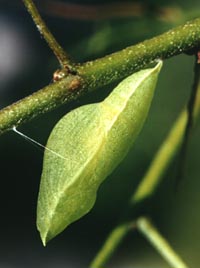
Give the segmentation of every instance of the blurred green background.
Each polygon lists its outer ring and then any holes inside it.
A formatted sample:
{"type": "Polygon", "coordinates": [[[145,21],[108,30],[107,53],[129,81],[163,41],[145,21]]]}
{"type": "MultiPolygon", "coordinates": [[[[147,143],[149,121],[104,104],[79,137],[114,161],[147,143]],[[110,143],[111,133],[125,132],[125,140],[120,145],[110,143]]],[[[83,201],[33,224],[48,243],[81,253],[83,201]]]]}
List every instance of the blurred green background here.
{"type": "MultiPolygon", "coordinates": [[[[136,187],[149,165],[152,158],[167,134],[176,117],[187,102],[190,92],[193,76],[193,57],[186,55],[180,55],[164,62],[164,66],[159,79],[155,96],[148,119],[135,145],[121,165],[115,171],[103,184],[100,189],[95,207],[90,213],[69,227],[60,235],[43,248],[35,225],[37,196],[42,166],[43,152],[12,132],[6,133],[0,137],[1,177],[0,204],[1,210],[0,233],[0,268],[21,267],[19,268],[35,267],[39,268],[86,267],[93,258],[108,234],[117,223],[126,206],[130,196],[136,187]]],[[[145,7],[145,13],[138,16],[128,16],[121,18],[114,18],[81,20],[80,18],[69,19],[66,13],[66,18],[50,15],[46,12],[42,12],[46,22],[58,40],[76,61],[82,62],[100,57],[161,33],[187,20],[200,15],[200,8],[199,1],[164,1],[149,0],[136,2],[145,7]],[[169,12],[170,16],[166,18],[159,10],[170,6],[169,12]]],[[[52,74],[59,66],[54,56],[37,30],[28,14],[20,1],[0,1],[0,109],[52,82],[52,74]]],[[[200,145],[199,141],[200,129],[200,119],[192,134],[188,151],[184,177],[179,189],[175,192],[175,181],[178,170],[178,159],[170,166],[159,189],[149,203],[149,214],[156,225],[191,268],[198,268],[200,260],[200,233],[199,229],[200,221],[200,177],[199,173],[200,145]]],[[[109,263],[107,267],[165,268],[169,267],[165,262],[143,237],[134,231],[126,238],[109,263]]],[[[83,104],[101,100],[111,91],[114,85],[110,85],[70,104],[62,107],[27,124],[18,129],[41,143],[45,144],[51,130],[57,121],[68,111],[83,104]]],[[[61,1],[65,3],[78,3],[82,6],[118,2],[125,6],[125,1],[91,1],[61,1]]],[[[45,11],[45,5],[49,1],[37,1],[38,7],[45,11]]]]}

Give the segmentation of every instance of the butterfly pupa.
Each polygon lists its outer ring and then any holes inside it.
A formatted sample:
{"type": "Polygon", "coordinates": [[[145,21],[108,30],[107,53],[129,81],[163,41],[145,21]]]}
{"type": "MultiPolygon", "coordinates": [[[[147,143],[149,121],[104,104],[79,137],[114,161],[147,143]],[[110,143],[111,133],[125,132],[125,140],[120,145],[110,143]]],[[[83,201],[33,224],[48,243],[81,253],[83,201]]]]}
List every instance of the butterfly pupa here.
{"type": "Polygon", "coordinates": [[[103,181],[119,164],[125,156],[134,142],[143,125],[149,110],[157,80],[162,64],[161,60],[154,68],[145,69],[133,74],[122,81],[110,94],[104,101],[97,103],[82,106],[70,112],[61,119],[56,125],[51,133],[46,146],[51,150],[62,156],[62,158],[45,149],[43,168],[38,200],[37,213],[37,227],[40,233],[44,245],[51,239],[64,230],[68,225],[77,220],[90,211],[95,202],[98,188],[103,181]]]}

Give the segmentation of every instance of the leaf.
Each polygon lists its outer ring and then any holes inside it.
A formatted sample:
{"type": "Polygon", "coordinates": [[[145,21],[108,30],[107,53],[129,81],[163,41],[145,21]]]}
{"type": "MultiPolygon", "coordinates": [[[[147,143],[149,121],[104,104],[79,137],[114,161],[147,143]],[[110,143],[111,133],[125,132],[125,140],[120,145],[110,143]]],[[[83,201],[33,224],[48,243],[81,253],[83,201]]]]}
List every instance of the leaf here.
{"type": "Polygon", "coordinates": [[[70,112],[61,119],[54,128],[49,138],[45,152],[42,176],[38,200],[37,215],[37,226],[44,244],[61,232],[70,224],[89,212],[93,206],[96,198],[96,193],[99,186],[102,182],[117,166],[124,158],[137,136],[142,127],[148,113],[157,80],[158,75],[162,65],[161,61],[154,68],[142,70],[130,76],[121,82],[103,102],[82,106],[70,112]]]}

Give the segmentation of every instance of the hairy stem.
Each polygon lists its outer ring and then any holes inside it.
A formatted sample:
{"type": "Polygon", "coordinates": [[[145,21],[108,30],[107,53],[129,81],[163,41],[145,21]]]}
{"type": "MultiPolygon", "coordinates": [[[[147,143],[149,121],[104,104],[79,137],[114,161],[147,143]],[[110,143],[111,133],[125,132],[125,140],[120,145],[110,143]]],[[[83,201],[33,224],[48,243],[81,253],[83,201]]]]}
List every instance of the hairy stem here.
{"type": "Polygon", "coordinates": [[[48,86],[32,95],[17,102],[0,111],[0,134],[10,129],[14,126],[18,126],[32,119],[61,105],[79,97],[83,94],[123,78],[138,70],[143,68],[157,59],[166,59],[195,48],[200,45],[200,18],[187,22],[186,24],[173,29],[163,34],[133,46],[94,61],[89,62],[76,66],[79,76],[71,76],[63,78],[62,81],[57,82],[48,86]],[[77,90],[71,90],[75,88],[77,90]]]}
{"type": "Polygon", "coordinates": [[[31,16],[37,28],[46,41],[49,46],[52,50],[57,58],[61,66],[64,68],[71,65],[70,61],[66,53],[49,30],[47,26],[40,15],[35,5],[32,0],[23,0],[24,4],[31,16]]]}
{"type": "Polygon", "coordinates": [[[81,90],[75,90],[81,83],[80,77],[72,75],[68,75],[66,78],[58,82],[52,84],[17,102],[7,107],[0,111],[0,134],[8,130],[13,129],[13,127],[17,127],[23,123],[24,123],[39,115],[43,114],[55,108],[63,103],[76,99],[81,90]]]}

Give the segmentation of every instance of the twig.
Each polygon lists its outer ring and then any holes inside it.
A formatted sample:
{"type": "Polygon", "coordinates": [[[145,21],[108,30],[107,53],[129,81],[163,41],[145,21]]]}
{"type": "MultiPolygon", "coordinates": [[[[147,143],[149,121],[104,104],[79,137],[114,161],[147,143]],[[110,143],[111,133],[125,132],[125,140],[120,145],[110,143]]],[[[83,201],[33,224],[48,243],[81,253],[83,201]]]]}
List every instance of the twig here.
{"type": "Polygon", "coordinates": [[[178,172],[176,182],[176,188],[182,179],[184,175],[184,171],[186,160],[187,151],[190,137],[193,125],[194,117],[195,102],[197,97],[198,91],[198,85],[200,78],[200,55],[198,51],[196,54],[195,52],[194,72],[194,81],[192,87],[191,93],[187,108],[187,122],[184,136],[180,151],[179,157],[179,161],[178,172]]]}
{"type": "Polygon", "coordinates": [[[72,69],[72,63],[71,63],[69,58],[66,53],[63,49],[59,44],[48,28],[44,21],[40,15],[35,5],[32,0],[23,0],[24,4],[31,16],[36,26],[40,33],[44,38],[51,49],[54,53],[58,60],[62,68],[65,68],[72,69]]]}
{"type": "Polygon", "coordinates": [[[187,51],[200,45],[200,18],[187,22],[186,24],[173,29],[163,34],[143,42],[107,56],[103,58],[76,66],[77,72],[80,76],[75,76],[71,75],[65,78],[60,81],[48,86],[32,95],[17,102],[0,111],[0,134],[16,126],[16,127],[38,116],[54,109],[62,104],[70,102],[72,99],[76,99],[85,93],[100,88],[105,85],[123,78],[136,71],[143,68],[154,61],[159,58],[166,59],[187,51]]]}
{"type": "Polygon", "coordinates": [[[151,244],[163,257],[173,268],[186,268],[188,267],[178,255],[172,248],[167,241],[159,232],[153,225],[149,219],[145,217],[139,217],[137,220],[124,223],[120,225],[112,231],[112,235],[110,235],[105,244],[93,261],[89,266],[91,268],[102,268],[112,255],[116,249],[122,242],[125,237],[129,232],[131,230],[137,228],[147,239],[151,244]]]}
{"type": "Polygon", "coordinates": [[[126,234],[131,230],[134,225],[134,222],[127,222],[129,223],[124,223],[120,225],[112,232],[112,236],[109,237],[111,238],[107,240],[106,243],[102,249],[93,261],[89,266],[91,268],[102,268],[102,264],[106,263],[112,254],[122,241],[126,234]],[[110,252],[109,253],[109,254],[106,253],[110,252]]]}
{"type": "Polygon", "coordinates": [[[0,111],[0,134],[6,131],[13,129],[13,127],[17,127],[22,124],[29,121],[37,116],[44,114],[52,110],[62,104],[68,101],[69,102],[78,98],[81,93],[81,88],[82,82],[81,77],[69,74],[68,76],[61,80],[46,87],[23,99],[7,107],[0,111]]]}
{"type": "Polygon", "coordinates": [[[153,225],[150,220],[144,217],[140,217],[136,222],[136,223],[138,229],[145,237],[151,244],[163,257],[171,266],[173,268],[188,268],[188,267],[183,261],[175,252],[166,240],[153,225]]]}

